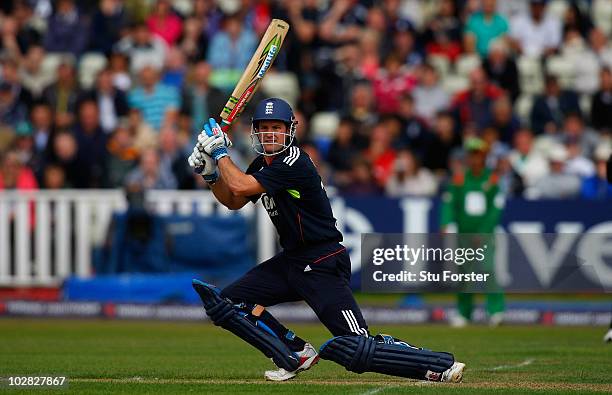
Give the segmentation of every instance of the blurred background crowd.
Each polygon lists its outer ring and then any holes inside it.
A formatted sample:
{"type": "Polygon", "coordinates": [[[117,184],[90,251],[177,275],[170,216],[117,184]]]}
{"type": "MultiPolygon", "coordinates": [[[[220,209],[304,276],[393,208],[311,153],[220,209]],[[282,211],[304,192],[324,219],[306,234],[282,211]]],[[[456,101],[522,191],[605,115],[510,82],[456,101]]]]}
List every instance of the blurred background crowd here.
{"type": "MultiPolygon", "coordinates": [[[[298,122],[298,141],[317,165],[324,181],[341,193],[398,196],[439,194],[453,174],[465,166],[464,142],[476,138],[486,155],[486,165],[495,171],[502,191],[509,197],[610,199],[612,188],[605,180],[605,164],[612,151],[612,0],[335,0],[3,0],[0,4],[0,189],[124,188],[133,189],[203,189],[207,186],[189,169],[186,159],[207,116],[217,117],[272,17],[287,20],[292,26],[282,50],[258,93],[259,99],[276,95],[293,104],[298,122]]],[[[231,133],[235,146],[232,156],[244,169],[253,156],[249,138],[251,105],[231,133]]]]}

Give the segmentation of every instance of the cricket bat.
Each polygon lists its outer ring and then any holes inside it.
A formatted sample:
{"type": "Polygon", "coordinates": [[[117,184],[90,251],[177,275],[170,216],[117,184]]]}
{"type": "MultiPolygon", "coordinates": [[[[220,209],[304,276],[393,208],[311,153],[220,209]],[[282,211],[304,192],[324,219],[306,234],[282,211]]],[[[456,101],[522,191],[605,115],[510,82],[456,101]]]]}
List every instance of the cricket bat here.
{"type": "Polygon", "coordinates": [[[229,130],[230,126],[236,121],[252,98],[263,78],[275,59],[280,49],[289,29],[289,24],[283,20],[277,19],[273,19],[269,25],[261,40],[259,45],[229,98],[220,115],[222,122],[221,127],[223,131],[229,130]]]}

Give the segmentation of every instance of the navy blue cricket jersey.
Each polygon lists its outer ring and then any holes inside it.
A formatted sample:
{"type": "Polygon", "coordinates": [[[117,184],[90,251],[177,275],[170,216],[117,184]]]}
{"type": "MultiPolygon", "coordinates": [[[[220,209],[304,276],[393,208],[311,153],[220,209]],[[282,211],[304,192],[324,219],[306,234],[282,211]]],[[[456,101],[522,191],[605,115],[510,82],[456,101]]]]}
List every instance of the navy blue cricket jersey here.
{"type": "MultiPolygon", "coordinates": [[[[261,195],[263,206],[267,211],[279,235],[282,248],[288,251],[303,247],[329,242],[342,242],[342,236],[336,227],[336,221],[333,216],[330,203],[317,170],[309,156],[297,146],[292,146],[283,152],[275,156],[272,162],[268,165],[262,155],[258,156],[249,166],[246,173],[251,175],[262,185],[266,192],[261,195]]],[[[258,195],[249,197],[254,203],[259,199],[258,195]]]]}

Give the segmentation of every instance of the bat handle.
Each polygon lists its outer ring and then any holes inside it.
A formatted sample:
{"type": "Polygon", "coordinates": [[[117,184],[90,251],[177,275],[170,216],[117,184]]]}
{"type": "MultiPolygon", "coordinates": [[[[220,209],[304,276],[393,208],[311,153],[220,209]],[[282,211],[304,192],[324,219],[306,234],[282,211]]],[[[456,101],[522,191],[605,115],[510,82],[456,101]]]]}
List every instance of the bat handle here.
{"type": "Polygon", "coordinates": [[[231,124],[226,122],[225,120],[222,120],[221,125],[221,130],[225,133],[227,133],[229,130],[231,126],[231,124]]]}

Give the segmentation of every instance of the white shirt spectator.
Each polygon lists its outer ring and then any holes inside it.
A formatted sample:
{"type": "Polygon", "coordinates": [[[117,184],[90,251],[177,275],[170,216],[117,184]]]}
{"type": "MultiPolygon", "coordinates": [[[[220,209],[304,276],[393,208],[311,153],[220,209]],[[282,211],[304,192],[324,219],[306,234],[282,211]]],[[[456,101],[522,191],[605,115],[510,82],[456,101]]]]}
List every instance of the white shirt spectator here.
{"type": "Polygon", "coordinates": [[[562,56],[568,60],[572,65],[574,70],[574,88],[578,93],[589,94],[595,93],[599,87],[599,78],[600,64],[599,60],[593,51],[588,48],[584,41],[579,35],[576,35],[564,43],[562,50],[562,56]]]}
{"type": "Polygon", "coordinates": [[[511,21],[510,32],[511,37],[519,42],[524,55],[532,57],[540,57],[547,48],[556,48],[560,45],[562,38],[562,28],[560,20],[549,15],[544,16],[539,24],[534,21],[528,13],[514,17],[511,21]]]}
{"type": "Polygon", "coordinates": [[[577,56],[573,57],[574,70],[575,76],[574,85],[574,89],[579,93],[591,95],[595,93],[599,88],[599,82],[600,62],[592,51],[585,50],[577,56]]]}
{"type": "Polygon", "coordinates": [[[113,98],[109,95],[104,95],[104,94],[100,96],[98,103],[100,111],[100,123],[102,128],[106,133],[110,133],[116,128],[118,123],[118,119],[114,102],[113,98]]]}
{"type": "Polygon", "coordinates": [[[603,48],[598,52],[594,52],[594,54],[598,60],[601,66],[605,67],[612,68],[612,46],[609,45],[604,48],[603,48]]]}
{"type": "Polygon", "coordinates": [[[127,73],[116,73],[113,77],[113,85],[114,87],[123,91],[127,91],[131,89],[132,85],[132,82],[129,74],[127,73]]]}
{"type": "Polygon", "coordinates": [[[579,177],[575,175],[563,172],[561,173],[554,173],[539,180],[533,188],[529,188],[526,192],[526,197],[529,199],[571,199],[577,197],[580,191],[581,181],[579,177]]]}
{"type": "Polygon", "coordinates": [[[596,171],[595,166],[593,161],[582,155],[581,150],[581,146],[576,143],[571,143],[566,145],[566,149],[568,154],[568,157],[565,163],[565,173],[576,175],[582,178],[590,177],[594,175],[596,171]]]}
{"type": "Polygon", "coordinates": [[[576,175],[582,178],[592,177],[595,173],[595,168],[594,163],[590,160],[583,156],[580,155],[573,158],[567,160],[565,169],[566,173],[576,175]]]}
{"type": "Polygon", "coordinates": [[[514,17],[520,15],[529,13],[529,0],[514,0],[510,1],[497,1],[497,12],[505,16],[509,20],[514,17]]]}
{"type": "Polygon", "coordinates": [[[538,181],[549,173],[549,169],[548,162],[545,157],[536,150],[532,150],[526,157],[516,150],[512,150],[509,155],[508,158],[513,169],[522,179],[525,187],[530,187],[535,185],[538,181]]]}
{"type": "Polygon", "coordinates": [[[446,109],[449,105],[449,95],[440,85],[428,86],[419,85],[413,90],[413,96],[415,104],[415,110],[416,114],[427,121],[431,125],[437,113],[442,110],[446,109]]]}
{"type": "Polygon", "coordinates": [[[163,39],[152,35],[149,44],[142,46],[137,46],[130,36],[127,37],[121,40],[117,43],[117,50],[128,55],[130,61],[130,68],[132,73],[137,73],[145,66],[151,66],[158,70],[162,70],[165,64],[166,58],[167,47],[163,39]]]}
{"type": "Polygon", "coordinates": [[[596,58],[602,67],[612,68],[612,46],[609,42],[608,38],[602,30],[598,28],[591,29],[589,36],[589,43],[588,47],[596,58]]]}
{"type": "Polygon", "coordinates": [[[545,177],[540,178],[533,187],[527,187],[525,194],[528,199],[569,199],[577,197],[579,193],[581,184],[580,177],[567,171],[568,152],[565,146],[558,144],[551,146],[548,155],[550,173],[545,177]]]}
{"type": "Polygon", "coordinates": [[[420,168],[414,176],[411,176],[401,179],[396,175],[391,176],[385,186],[386,194],[391,197],[416,196],[433,196],[437,191],[438,187],[438,183],[431,171],[425,168],[420,168]]]}

